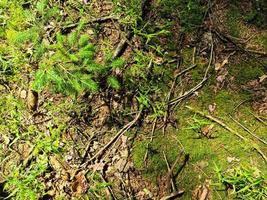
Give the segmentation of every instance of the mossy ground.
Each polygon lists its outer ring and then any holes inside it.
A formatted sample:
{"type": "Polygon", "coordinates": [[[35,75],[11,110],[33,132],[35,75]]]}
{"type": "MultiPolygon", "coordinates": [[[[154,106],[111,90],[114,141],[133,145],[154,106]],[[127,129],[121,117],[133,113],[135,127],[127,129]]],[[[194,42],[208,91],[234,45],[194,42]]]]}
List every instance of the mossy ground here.
{"type": "MultiPolygon", "coordinates": [[[[212,104],[216,104],[216,108],[213,115],[241,134],[241,135],[258,144],[263,152],[267,153],[267,148],[238,125],[230,118],[230,114],[233,117],[261,138],[266,138],[267,128],[251,114],[255,113],[250,104],[251,94],[240,89],[234,91],[228,88],[224,88],[214,93],[214,77],[211,77],[209,82],[200,90],[197,97],[193,97],[190,101],[181,105],[177,112],[177,118],[179,122],[179,129],[170,128],[164,136],[161,131],[155,133],[155,137],[150,147],[148,159],[149,167],[144,169],[144,163],[143,159],[146,151],[146,147],[148,140],[137,141],[133,153],[133,158],[135,165],[138,169],[142,169],[145,176],[155,181],[159,174],[163,175],[167,173],[167,168],[163,156],[163,151],[165,152],[170,163],[173,163],[182,148],[190,155],[189,162],[176,179],[178,187],[185,189],[186,193],[181,199],[190,199],[193,191],[198,185],[203,184],[205,180],[211,180],[213,193],[213,199],[226,199],[226,193],[221,191],[217,191],[218,187],[213,185],[218,182],[215,170],[215,165],[225,170],[236,165],[251,166],[258,168],[265,174],[267,173],[266,164],[258,153],[253,148],[251,142],[246,142],[240,139],[232,133],[222,127],[218,124],[193,113],[184,106],[189,105],[197,110],[202,111],[208,114],[208,107],[212,104]],[[192,128],[196,126],[196,121],[200,121],[199,127],[203,127],[208,124],[215,124],[211,134],[215,138],[209,139],[200,135],[199,131],[192,128]],[[229,162],[232,157],[235,161],[229,162]]],[[[233,84],[238,87],[264,74],[264,70],[251,60],[250,61],[232,65],[228,67],[231,73],[237,74],[233,84]]],[[[194,74],[201,74],[201,67],[191,71],[193,81],[197,82],[199,78],[194,79],[194,74]]]]}
{"type": "MultiPolygon", "coordinates": [[[[50,63],[51,58],[50,54],[44,54],[46,47],[42,42],[47,43],[48,39],[38,40],[38,36],[47,37],[50,41],[50,34],[45,34],[47,28],[52,28],[51,36],[54,44],[58,43],[56,35],[62,27],[77,23],[77,19],[81,16],[87,19],[86,12],[91,17],[98,17],[97,9],[82,4],[76,5],[63,6],[65,14],[63,19],[61,15],[61,1],[51,1],[53,6],[47,5],[49,1],[9,1],[5,0],[0,2],[0,8],[4,11],[0,21],[5,27],[0,29],[0,69],[6,71],[0,82],[0,112],[2,116],[0,128],[1,149],[5,149],[0,153],[1,169],[7,167],[9,175],[4,177],[0,172],[0,183],[7,180],[6,191],[13,192],[14,188],[19,188],[14,194],[16,199],[38,199],[48,192],[44,189],[46,182],[51,180],[59,170],[51,162],[51,158],[59,156],[63,159],[71,157],[69,152],[74,152],[71,161],[76,167],[76,160],[85,148],[88,138],[78,134],[83,118],[82,113],[89,112],[85,104],[81,104],[79,99],[75,101],[69,97],[48,93],[41,94],[45,99],[40,99],[41,109],[45,117],[43,122],[33,120],[33,115],[26,109],[26,100],[19,97],[22,90],[28,90],[35,71],[35,64],[44,56],[48,56],[44,63],[50,63]],[[77,116],[73,118],[69,116],[69,111],[75,111],[77,116]],[[48,180],[37,179],[43,175],[48,177],[48,180]],[[6,80],[10,81],[11,89],[6,86],[6,80]],[[27,6],[32,3],[33,13],[27,6]],[[40,20],[38,15],[44,15],[40,20]],[[12,159],[13,154],[17,157],[12,159]]],[[[226,85],[215,92],[216,78],[215,72],[212,65],[209,79],[202,88],[189,99],[180,104],[175,113],[175,117],[179,124],[177,129],[168,127],[164,136],[161,129],[156,129],[153,141],[149,146],[147,164],[143,164],[149,140],[149,133],[151,127],[143,127],[138,130],[132,154],[134,165],[146,178],[156,184],[159,176],[166,176],[167,169],[163,154],[165,151],[169,163],[173,164],[182,149],[191,157],[176,179],[178,188],[186,190],[182,199],[191,199],[192,192],[198,185],[203,184],[206,179],[211,180],[213,193],[213,199],[226,199],[225,193],[217,191],[217,177],[215,165],[224,170],[235,165],[254,166],[267,175],[266,165],[261,157],[252,147],[251,143],[243,141],[217,124],[193,113],[184,106],[188,105],[207,114],[209,105],[216,104],[216,108],[213,115],[250,140],[258,144],[262,151],[267,154],[267,148],[261,144],[234,122],[229,115],[234,117],[261,138],[266,137],[267,128],[251,114],[256,112],[251,106],[252,95],[250,90],[243,91],[241,87],[265,74],[265,70],[256,59],[240,58],[236,61],[227,66],[228,73],[226,85]],[[209,124],[214,124],[212,131],[213,138],[207,138],[200,135],[199,129],[209,124]],[[229,163],[229,158],[235,160],[229,163]],[[143,131],[149,132],[144,135],[143,131]]],[[[165,95],[177,64],[173,62],[179,56],[176,51],[179,32],[179,27],[176,20],[171,20],[169,9],[162,11],[162,16],[157,17],[156,21],[145,23],[141,30],[135,25],[139,15],[139,5],[133,0],[124,2],[128,11],[121,7],[124,16],[127,12],[128,17],[119,20],[125,27],[134,26],[136,36],[144,43],[145,51],[140,48],[128,57],[134,56],[134,63],[125,74],[136,82],[140,80],[140,89],[144,91],[143,105],[148,104],[150,96],[146,96],[149,90],[161,91],[150,95],[158,94],[159,98],[165,95]],[[155,62],[153,76],[156,77],[153,83],[146,79],[146,70],[151,61],[155,62]],[[161,59],[174,64],[166,65],[161,59]],[[165,81],[160,82],[157,77],[165,81]]],[[[254,30],[246,24],[239,8],[235,4],[225,10],[226,19],[224,24],[228,33],[236,39],[241,37],[247,38],[254,30]]],[[[191,88],[202,80],[209,60],[210,51],[206,51],[204,56],[197,56],[195,60],[199,66],[180,79],[177,95],[191,88]]],[[[184,10],[182,19],[195,26],[200,24],[204,7],[200,9],[200,6],[190,7],[189,3],[184,10]]],[[[113,36],[99,41],[95,41],[96,49],[102,49],[105,56],[98,58],[103,63],[106,57],[111,59],[114,45],[119,42],[113,36]]],[[[107,185],[99,176],[87,177],[90,181],[89,195],[102,199],[102,190],[107,185]]],[[[259,31],[250,41],[262,50],[267,50],[267,38],[263,31],[259,31]]],[[[182,48],[181,55],[183,61],[182,68],[189,67],[192,63],[193,49],[187,46],[182,48]]],[[[98,24],[81,31],[91,36],[92,42],[106,26],[98,24]]],[[[164,102],[150,100],[155,108],[153,115],[162,115],[164,102]]],[[[63,33],[68,35],[69,45],[74,46],[73,33],[63,33]]],[[[162,5],[171,4],[170,10],[178,8],[173,5],[173,1],[164,0],[162,5]]],[[[118,60],[111,65],[115,65],[125,60],[118,60]]],[[[55,185],[61,185],[69,181],[62,181],[55,185]]],[[[73,62],[77,61],[76,57],[71,57],[73,62]]],[[[209,49],[210,45],[205,44],[205,48],[209,49]]],[[[191,30],[186,25],[183,29],[191,30]]],[[[91,61],[92,54],[87,55],[91,61]]],[[[183,5],[177,1],[177,6],[183,5]]],[[[61,61],[66,61],[64,55],[61,61]]],[[[60,58],[53,57],[58,62],[60,58]]],[[[134,89],[139,84],[133,84],[134,89]]],[[[88,198],[86,193],[83,199],[88,198]]],[[[114,89],[118,88],[116,82],[114,89]]],[[[182,164],[178,163],[177,168],[182,164]]],[[[49,46],[53,49],[54,45],[49,46]]]]}

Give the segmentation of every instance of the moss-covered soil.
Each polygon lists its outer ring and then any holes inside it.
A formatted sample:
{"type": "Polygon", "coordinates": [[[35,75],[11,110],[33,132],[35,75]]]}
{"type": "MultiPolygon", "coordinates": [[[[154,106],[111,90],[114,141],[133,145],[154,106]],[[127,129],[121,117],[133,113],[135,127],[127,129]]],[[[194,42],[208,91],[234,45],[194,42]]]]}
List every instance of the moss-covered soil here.
{"type": "Polygon", "coordinates": [[[178,199],[210,200],[225,199],[263,200],[267,198],[267,68],[267,31],[264,16],[259,10],[259,4],[264,9],[265,1],[258,1],[255,5],[248,1],[219,1],[210,5],[212,1],[178,0],[147,1],[143,8],[140,0],[73,1],[39,0],[0,0],[0,199],[34,200],[39,199],[162,199],[179,191],[178,199]]]}

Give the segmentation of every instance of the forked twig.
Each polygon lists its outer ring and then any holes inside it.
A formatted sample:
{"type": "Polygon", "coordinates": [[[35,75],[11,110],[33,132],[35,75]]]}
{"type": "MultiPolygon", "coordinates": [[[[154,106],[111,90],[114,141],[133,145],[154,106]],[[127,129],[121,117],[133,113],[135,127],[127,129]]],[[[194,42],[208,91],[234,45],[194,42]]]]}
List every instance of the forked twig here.
{"type": "Polygon", "coordinates": [[[194,87],[186,92],[182,95],[173,99],[170,102],[169,100],[169,105],[176,105],[176,104],[189,96],[190,96],[196,91],[201,88],[206,81],[207,81],[208,77],[208,72],[210,68],[212,63],[213,55],[214,45],[212,40],[211,42],[211,46],[209,62],[207,68],[206,68],[204,76],[201,82],[200,82],[194,87]]]}
{"type": "MultiPolygon", "coordinates": [[[[168,171],[169,174],[171,169],[169,163],[166,156],[165,152],[163,150],[163,155],[165,160],[168,171]]],[[[170,180],[171,181],[172,191],[176,191],[176,187],[172,176],[170,180]]]]}

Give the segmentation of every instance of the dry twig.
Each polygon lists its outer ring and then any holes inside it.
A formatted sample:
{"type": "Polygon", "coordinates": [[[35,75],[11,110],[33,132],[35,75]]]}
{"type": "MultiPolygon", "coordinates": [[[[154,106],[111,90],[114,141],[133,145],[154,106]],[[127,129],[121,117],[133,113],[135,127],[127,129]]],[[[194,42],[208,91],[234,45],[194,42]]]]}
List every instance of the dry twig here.
{"type": "Polygon", "coordinates": [[[241,127],[247,132],[254,137],[264,144],[266,144],[267,146],[267,141],[266,141],[255,134],[242,124],[231,116],[231,115],[228,116],[237,124],[241,127]]]}
{"type": "MultiPolygon", "coordinates": [[[[163,150],[163,155],[168,169],[168,173],[170,173],[171,169],[168,161],[166,155],[164,151],[163,150]]],[[[176,186],[174,182],[173,177],[171,177],[170,182],[171,180],[172,191],[176,191],[176,186]]]]}
{"type": "Polygon", "coordinates": [[[250,140],[246,138],[239,134],[239,133],[228,126],[223,122],[216,118],[210,115],[206,115],[206,114],[200,111],[196,110],[189,106],[186,106],[186,108],[187,108],[195,113],[200,115],[201,116],[206,118],[217,123],[224,128],[238,137],[244,141],[249,142],[251,143],[253,148],[262,156],[265,162],[267,162],[267,157],[265,155],[255,143],[248,141],[250,140]]]}
{"type": "Polygon", "coordinates": [[[86,168],[90,162],[102,156],[102,155],[112,144],[117,142],[120,137],[126,132],[136,123],[140,116],[142,112],[142,111],[143,110],[139,111],[134,120],[125,125],[109,142],[102,148],[91,158],[85,163],[83,164],[85,165],[81,166],[86,168]]]}
{"type": "Polygon", "coordinates": [[[149,145],[153,142],[154,134],[157,122],[157,117],[156,117],[153,123],[152,129],[151,133],[150,140],[146,147],[146,152],[144,158],[144,159],[145,164],[148,157],[149,145]]]}

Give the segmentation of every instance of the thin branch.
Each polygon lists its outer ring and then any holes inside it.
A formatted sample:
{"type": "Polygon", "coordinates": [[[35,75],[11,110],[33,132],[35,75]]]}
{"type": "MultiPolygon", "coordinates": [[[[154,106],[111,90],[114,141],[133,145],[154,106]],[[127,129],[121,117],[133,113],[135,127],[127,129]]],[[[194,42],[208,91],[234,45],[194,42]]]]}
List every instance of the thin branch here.
{"type": "Polygon", "coordinates": [[[182,95],[173,99],[170,102],[169,100],[169,105],[173,105],[179,102],[180,101],[181,101],[189,96],[190,96],[196,91],[202,87],[203,85],[207,80],[208,79],[204,77],[204,79],[193,88],[187,91],[182,95]]]}
{"type": "Polygon", "coordinates": [[[146,147],[146,152],[144,158],[144,159],[145,164],[148,157],[149,145],[153,142],[154,134],[157,122],[157,117],[156,117],[153,123],[152,129],[151,133],[150,140],[146,147]]]}
{"type": "Polygon", "coordinates": [[[142,112],[142,109],[136,116],[134,120],[125,125],[109,142],[101,149],[91,158],[85,163],[84,164],[82,167],[87,167],[90,162],[102,156],[103,153],[114,143],[116,143],[119,138],[126,132],[136,123],[140,116],[142,112]]]}
{"type": "Polygon", "coordinates": [[[184,194],[184,190],[180,190],[182,191],[176,191],[167,196],[161,198],[160,200],[168,200],[175,199],[180,196],[184,194]]]}
{"type": "MultiPolygon", "coordinates": [[[[168,171],[169,174],[171,171],[171,169],[168,161],[166,155],[164,151],[163,150],[163,155],[165,160],[168,171]]],[[[170,182],[171,180],[172,191],[177,191],[176,186],[174,182],[173,177],[171,177],[170,182]]]]}
{"type": "Polygon", "coordinates": [[[199,83],[193,88],[186,92],[182,95],[173,99],[170,102],[169,100],[169,105],[174,105],[181,101],[189,96],[190,96],[196,91],[201,88],[208,78],[208,72],[211,66],[213,57],[213,49],[214,51],[213,39],[211,42],[211,46],[209,62],[203,78],[201,82],[199,83]]]}
{"type": "MultiPolygon", "coordinates": [[[[84,25],[87,25],[93,23],[102,23],[113,20],[119,20],[119,18],[115,16],[111,16],[113,15],[109,16],[105,16],[97,18],[92,19],[88,21],[84,22],[84,25]]],[[[81,22],[77,22],[75,23],[69,24],[65,26],[62,27],[63,30],[66,29],[76,28],[80,23],[81,22]]]]}
{"type": "Polygon", "coordinates": [[[255,118],[266,126],[267,126],[267,123],[264,121],[258,116],[251,112],[250,112],[255,118]]]}
{"type": "Polygon", "coordinates": [[[238,121],[235,119],[230,115],[228,116],[237,124],[241,127],[247,132],[254,137],[264,144],[266,144],[267,146],[267,142],[252,132],[246,127],[238,121]]]}
{"type": "Polygon", "coordinates": [[[187,108],[193,112],[200,115],[201,116],[206,118],[217,123],[224,128],[238,137],[244,141],[249,142],[251,143],[253,148],[262,156],[265,162],[267,162],[267,157],[265,155],[256,144],[250,141],[246,138],[239,134],[239,133],[228,126],[223,122],[216,118],[210,115],[206,115],[206,114],[200,111],[196,110],[189,106],[186,106],[186,108],[187,108]]]}

